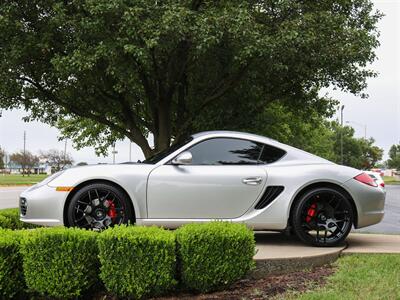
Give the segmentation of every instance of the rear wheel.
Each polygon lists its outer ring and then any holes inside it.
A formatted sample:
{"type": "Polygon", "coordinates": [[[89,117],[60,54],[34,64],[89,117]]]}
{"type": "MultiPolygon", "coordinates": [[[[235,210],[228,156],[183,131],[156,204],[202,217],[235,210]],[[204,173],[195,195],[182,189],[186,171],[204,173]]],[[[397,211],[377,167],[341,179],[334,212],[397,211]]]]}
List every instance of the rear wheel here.
{"type": "Polygon", "coordinates": [[[128,196],[118,188],[112,185],[100,183],[95,183],[86,186],[79,190],[72,198],[68,207],[68,215],[67,217],[68,225],[72,227],[78,227],[97,230],[101,230],[114,225],[130,223],[134,223],[133,213],[128,196]]]}
{"type": "Polygon", "coordinates": [[[311,245],[325,247],[336,246],[343,242],[349,233],[353,223],[353,213],[352,206],[349,199],[341,192],[332,188],[316,188],[304,194],[294,205],[291,218],[294,232],[301,241],[311,245]]]}

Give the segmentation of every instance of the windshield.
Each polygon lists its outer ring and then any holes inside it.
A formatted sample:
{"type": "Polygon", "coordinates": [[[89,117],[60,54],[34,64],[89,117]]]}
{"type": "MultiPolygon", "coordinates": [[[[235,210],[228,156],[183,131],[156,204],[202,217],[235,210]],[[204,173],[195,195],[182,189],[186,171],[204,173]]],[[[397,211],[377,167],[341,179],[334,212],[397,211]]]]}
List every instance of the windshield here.
{"type": "Polygon", "coordinates": [[[194,139],[191,137],[189,137],[189,138],[183,141],[173,144],[168,148],[161,151],[153,155],[142,162],[142,163],[149,164],[155,164],[157,163],[172,153],[188,143],[194,139]]]}

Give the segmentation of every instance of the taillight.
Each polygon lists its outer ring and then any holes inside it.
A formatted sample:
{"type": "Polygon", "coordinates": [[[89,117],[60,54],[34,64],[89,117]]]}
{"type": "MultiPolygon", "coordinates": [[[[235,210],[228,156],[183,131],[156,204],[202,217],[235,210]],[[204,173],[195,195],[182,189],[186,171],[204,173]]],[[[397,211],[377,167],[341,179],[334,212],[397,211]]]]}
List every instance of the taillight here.
{"type": "Polygon", "coordinates": [[[380,184],[381,187],[385,187],[385,183],[383,182],[381,183],[380,184]]]}
{"type": "Polygon", "coordinates": [[[362,173],[353,178],[358,181],[371,186],[376,187],[378,186],[374,179],[369,176],[369,175],[365,173],[362,173]]]}

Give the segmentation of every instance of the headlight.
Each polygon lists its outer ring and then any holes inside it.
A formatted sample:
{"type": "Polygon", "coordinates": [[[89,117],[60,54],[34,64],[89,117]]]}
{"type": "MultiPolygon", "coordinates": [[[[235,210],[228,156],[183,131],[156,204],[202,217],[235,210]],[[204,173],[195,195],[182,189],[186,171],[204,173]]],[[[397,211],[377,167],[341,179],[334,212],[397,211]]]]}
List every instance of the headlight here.
{"type": "Polygon", "coordinates": [[[31,191],[48,184],[55,179],[64,173],[65,170],[63,170],[58,172],[57,172],[51,175],[40,182],[34,185],[30,188],[29,187],[28,191],[31,191]]]}

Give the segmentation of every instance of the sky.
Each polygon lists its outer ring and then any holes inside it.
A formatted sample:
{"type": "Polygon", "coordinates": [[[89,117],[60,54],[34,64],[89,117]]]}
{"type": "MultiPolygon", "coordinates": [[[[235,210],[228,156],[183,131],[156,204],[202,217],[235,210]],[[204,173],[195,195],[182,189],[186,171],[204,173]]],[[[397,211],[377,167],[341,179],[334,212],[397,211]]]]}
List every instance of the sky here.
{"type": "MultiPolygon", "coordinates": [[[[377,78],[368,79],[368,87],[365,92],[370,95],[368,99],[362,99],[351,94],[331,89],[326,91],[330,96],[340,101],[344,107],[344,123],[354,128],[356,137],[364,137],[365,128],[368,137],[374,137],[377,145],[385,150],[384,159],[387,159],[387,153],[391,145],[400,142],[400,0],[374,0],[375,7],[385,15],[378,25],[380,33],[380,46],[376,51],[378,59],[370,67],[379,73],[377,78]]],[[[25,122],[21,119],[28,114],[22,110],[14,110],[10,111],[2,111],[0,119],[0,145],[8,153],[12,153],[23,148],[23,141],[24,131],[26,131],[26,148],[36,154],[41,150],[56,149],[63,150],[65,142],[58,139],[59,133],[57,129],[38,122],[25,122]]],[[[100,163],[113,163],[112,148],[106,157],[97,157],[93,148],[88,147],[78,150],[74,149],[71,142],[67,140],[67,150],[73,157],[75,162],[86,162],[90,164],[100,163]]],[[[116,143],[115,163],[129,161],[130,143],[127,139],[116,143]]],[[[144,157],[139,147],[132,143],[131,148],[131,155],[132,161],[140,160],[144,157]]]]}

